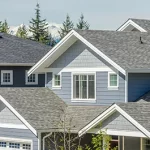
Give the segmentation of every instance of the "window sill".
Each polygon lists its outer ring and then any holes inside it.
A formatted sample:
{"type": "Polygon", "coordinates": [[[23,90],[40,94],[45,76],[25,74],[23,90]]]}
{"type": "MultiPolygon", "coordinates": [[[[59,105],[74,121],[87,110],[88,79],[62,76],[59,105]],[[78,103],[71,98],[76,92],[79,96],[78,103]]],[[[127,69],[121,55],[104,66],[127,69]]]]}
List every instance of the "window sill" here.
{"type": "Polygon", "coordinates": [[[13,83],[1,83],[1,85],[13,85],[13,83]]]}
{"type": "Polygon", "coordinates": [[[119,88],[117,87],[108,87],[108,90],[119,90],[119,88]]]}
{"type": "Polygon", "coordinates": [[[61,87],[57,87],[53,86],[52,89],[61,89],[63,87],[59,86],[61,87]]]}
{"type": "Polygon", "coordinates": [[[26,83],[26,85],[38,85],[38,83],[26,83]]]}
{"type": "Polygon", "coordinates": [[[77,99],[73,99],[72,101],[71,99],[71,102],[76,103],[96,103],[96,99],[91,99],[85,100],[79,99],[81,100],[77,99]]]}

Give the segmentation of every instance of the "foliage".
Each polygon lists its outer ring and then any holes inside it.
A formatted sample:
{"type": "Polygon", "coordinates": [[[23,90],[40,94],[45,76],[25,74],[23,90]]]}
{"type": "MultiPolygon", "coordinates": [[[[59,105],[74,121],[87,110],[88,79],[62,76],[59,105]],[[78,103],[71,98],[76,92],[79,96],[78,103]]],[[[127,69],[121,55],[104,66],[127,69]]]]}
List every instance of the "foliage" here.
{"type": "Polygon", "coordinates": [[[46,19],[43,19],[42,21],[40,14],[40,7],[38,3],[37,3],[35,11],[36,11],[35,14],[36,14],[35,19],[33,17],[32,20],[30,22],[31,25],[28,27],[30,28],[29,31],[32,32],[33,36],[32,37],[33,40],[38,41],[43,43],[47,43],[48,41],[48,24],[46,23],[46,19]]]}
{"type": "Polygon", "coordinates": [[[7,33],[8,33],[9,29],[7,21],[5,20],[2,24],[1,22],[0,31],[0,32],[7,33]]]}
{"type": "Polygon", "coordinates": [[[53,38],[51,34],[49,34],[48,39],[48,45],[51,45],[49,46],[54,47],[57,43],[55,39],[53,38]]]}
{"type": "Polygon", "coordinates": [[[89,28],[89,23],[88,25],[87,21],[84,20],[84,16],[85,15],[81,14],[79,21],[77,24],[77,29],[88,30],[89,28]]]}
{"type": "Polygon", "coordinates": [[[23,39],[27,38],[27,30],[25,25],[23,23],[23,25],[19,27],[17,32],[16,35],[18,37],[25,38],[23,39]]]}
{"type": "Polygon", "coordinates": [[[72,21],[71,22],[70,17],[67,13],[66,19],[63,23],[63,27],[59,29],[61,30],[59,32],[61,39],[65,36],[73,29],[74,25],[72,21]]]}

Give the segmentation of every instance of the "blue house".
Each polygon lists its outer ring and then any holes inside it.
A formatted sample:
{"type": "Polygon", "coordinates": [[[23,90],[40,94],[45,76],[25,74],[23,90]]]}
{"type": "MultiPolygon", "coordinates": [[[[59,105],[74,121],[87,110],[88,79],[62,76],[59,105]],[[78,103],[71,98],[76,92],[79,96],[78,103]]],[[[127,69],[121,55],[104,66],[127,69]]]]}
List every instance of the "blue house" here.
{"type": "Polygon", "coordinates": [[[88,136],[100,132],[99,124],[102,124],[102,128],[107,134],[112,136],[111,146],[118,146],[118,150],[149,150],[150,142],[150,103],[149,105],[150,97],[150,36],[149,32],[150,28],[150,20],[130,19],[115,31],[89,30],[73,30],[60,41],[56,46],[51,49],[48,47],[35,42],[21,39],[8,35],[3,34],[0,40],[0,51],[2,55],[0,55],[1,77],[0,100],[0,147],[9,150],[13,148],[17,149],[36,150],[47,149],[46,138],[55,132],[61,132],[60,123],[60,117],[64,116],[64,112],[67,117],[66,122],[68,124],[70,117],[72,121],[70,129],[71,132],[80,136],[85,135],[84,137],[88,142],[88,136]]]}

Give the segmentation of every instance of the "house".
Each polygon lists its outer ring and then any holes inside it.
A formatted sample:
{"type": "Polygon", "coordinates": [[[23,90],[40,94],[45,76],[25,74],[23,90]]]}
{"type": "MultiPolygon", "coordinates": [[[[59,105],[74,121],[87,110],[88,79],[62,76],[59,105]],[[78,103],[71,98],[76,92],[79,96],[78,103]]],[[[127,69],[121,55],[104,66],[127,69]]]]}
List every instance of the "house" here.
{"type": "MultiPolygon", "coordinates": [[[[102,124],[101,128],[106,131],[108,135],[112,135],[111,145],[119,147],[119,150],[148,150],[150,141],[150,130],[149,125],[150,113],[149,109],[150,93],[150,87],[149,83],[150,79],[150,34],[148,28],[149,20],[130,19],[116,31],[86,30],[73,30],[54,47],[50,49],[46,46],[30,41],[11,37],[9,42],[3,46],[5,49],[6,46],[12,50],[17,49],[12,55],[10,51],[4,53],[7,58],[5,61],[10,61],[13,55],[13,62],[6,62],[9,67],[15,64],[32,63],[31,65],[24,69],[24,74],[27,69],[29,77],[33,75],[40,74],[38,78],[43,85],[33,85],[25,85],[25,75],[24,78],[24,85],[12,87],[8,85],[0,89],[0,146],[7,150],[13,148],[31,150],[37,150],[46,149],[46,138],[54,132],[62,132],[63,129],[59,126],[60,118],[63,117],[65,112],[67,127],[69,124],[69,120],[71,117],[71,132],[80,136],[85,135],[86,143],[90,139],[89,135],[98,133],[100,129],[99,124],[102,124]],[[43,83],[43,76],[44,78],[44,86],[43,83]]],[[[0,42],[6,37],[9,35],[2,35],[0,42]]],[[[15,77],[13,74],[13,84],[15,77]]],[[[24,68],[21,65],[20,69],[24,68]]]]}

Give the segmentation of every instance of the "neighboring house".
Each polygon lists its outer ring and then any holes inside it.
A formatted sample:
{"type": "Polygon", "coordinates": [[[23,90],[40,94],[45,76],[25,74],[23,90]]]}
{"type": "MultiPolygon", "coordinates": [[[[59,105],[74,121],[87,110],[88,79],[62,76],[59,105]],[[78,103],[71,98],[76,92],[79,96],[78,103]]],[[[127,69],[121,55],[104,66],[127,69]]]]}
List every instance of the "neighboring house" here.
{"type": "MultiPolygon", "coordinates": [[[[119,147],[119,150],[149,150],[150,142],[150,110],[149,112],[150,90],[150,34],[148,28],[148,20],[146,21],[135,19],[130,19],[116,31],[86,30],[73,30],[54,47],[47,53],[48,49],[42,45],[31,41],[30,43],[25,40],[16,38],[15,41],[9,42],[9,47],[17,41],[21,41],[16,44],[17,52],[15,52],[14,62],[9,62],[9,66],[14,63],[32,63],[31,68],[28,72],[28,75],[39,74],[39,80],[43,81],[42,76],[45,76],[44,87],[27,87],[21,86],[0,88],[1,111],[0,114],[0,147],[3,147],[7,150],[13,148],[31,150],[37,150],[46,149],[45,139],[53,132],[61,132],[62,128],[59,126],[61,117],[65,114],[67,116],[66,121],[68,127],[70,118],[72,118],[71,127],[71,132],[80,135],[86,134],[84,138],[86,142],[90,140],[89,135],[98,132],[100,129],[99,123],[103,125],[100,127],[113,137],[111,144],[119,147]],[[130,32],[132,31],[141,31],[139,32],[130,32]],[[22,42],[26,42],[25,46],[22,42]],[[36,64],[32,66],[35,62],[36,64]]],[[[4,55],[10,60],[11,56],[9,51],[4,55]]],[[[15,50],[14,47],[10,49],[15,50]]]]}

